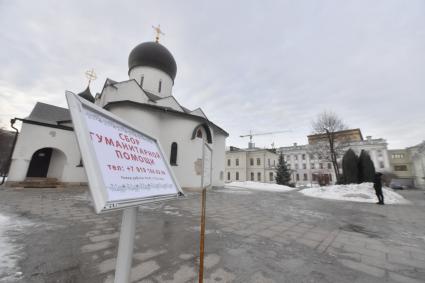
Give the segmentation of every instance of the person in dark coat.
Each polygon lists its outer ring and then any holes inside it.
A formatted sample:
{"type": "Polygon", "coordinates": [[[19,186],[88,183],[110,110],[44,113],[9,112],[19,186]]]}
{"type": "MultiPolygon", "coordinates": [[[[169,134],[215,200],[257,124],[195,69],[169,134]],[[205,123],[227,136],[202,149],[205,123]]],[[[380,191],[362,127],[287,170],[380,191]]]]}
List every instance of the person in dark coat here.
{"type": "Polygon", "coordinates": [[[382,182],[381,178],[382,174],[383,173],[377,172],[374,177],[374,188],[379,201],[378,200],[377,204],[384,205],[384,198],[382,190],[382,182]]]}

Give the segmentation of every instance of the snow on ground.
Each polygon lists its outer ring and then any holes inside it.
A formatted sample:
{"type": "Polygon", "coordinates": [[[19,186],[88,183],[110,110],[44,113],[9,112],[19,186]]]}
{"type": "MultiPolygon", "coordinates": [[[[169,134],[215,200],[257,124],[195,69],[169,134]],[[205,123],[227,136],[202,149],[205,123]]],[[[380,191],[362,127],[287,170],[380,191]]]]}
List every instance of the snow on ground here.
{"type": "MultiPolygon", "coordinates": [[[[300,191],[303,194],[307,196],[328,199],[341,200],[359,202],[375,203],[378,201],[373,187],[373,183],[364,183],[360,184],[336,185],[321,187],[306,188],[300,191]]],[[[405,199],[400,195],[391,189],[387,187],[383,187],[384,201],[387,204],[392,204],[409,203],[409,201],[405,199]]]]}
{"type": "Polygon", "coordinates": [[[16,244],[13,238],[7,234],[13,230],[13,234],[18,231],[22,230],[24,226],[31,224],[25,221],[21,221],[11,217],[1,214],[0,215],[0,282],[12,282],[17,281],[22,277],[22,273],[17,265],[21,252],[22,247],[16,244]]]}
{"type": "Polygon", "coordinates": [[[225,188],[235,188],[253,190],[261,191],[280,192],[286,192],[291,191],[297,189],[292,187],[281,185],[275,184],[263,183],[250,181],[247,181],[243,182],[233,182],[225,184],[225,188]]]}

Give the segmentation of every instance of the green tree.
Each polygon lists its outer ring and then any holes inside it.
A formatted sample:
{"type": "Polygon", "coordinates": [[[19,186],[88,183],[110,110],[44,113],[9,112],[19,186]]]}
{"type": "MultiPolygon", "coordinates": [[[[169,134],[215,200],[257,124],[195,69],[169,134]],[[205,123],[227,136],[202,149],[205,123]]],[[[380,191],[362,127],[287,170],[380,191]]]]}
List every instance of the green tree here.
{"type": "Polygon", "coordinates": [[[287,186],[291,185],[290,182],[291,177],[290,175],[290,171],[284,158],[282,153],[280,153],[279,158],[278,165],[276,169],[276,175],[275,179],[277,184],[283,185],[287,185],[287,186]]]}
{"type": "Polygon", "coordinates": [[[358,158],[354,151],[350,149],[344,154],[342,162],[344,180],[345,184],[358,183],[358,158]]]}
{"type": "Polygon", "coordinates": [[[359,183],[368,182],[372,182],[374,181],[375,169],[374,165],[367,151],[363,150],[362,150],[358,159],[358,178],[359,183]]]}

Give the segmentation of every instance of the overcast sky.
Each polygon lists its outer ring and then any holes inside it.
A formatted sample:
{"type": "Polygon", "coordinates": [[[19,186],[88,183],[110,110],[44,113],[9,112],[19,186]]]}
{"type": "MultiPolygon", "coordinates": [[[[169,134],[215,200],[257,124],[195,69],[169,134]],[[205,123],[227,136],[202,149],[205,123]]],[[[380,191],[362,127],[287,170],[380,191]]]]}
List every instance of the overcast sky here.
{"type": "Polygon", "coordinates": [[[0,123],[8,128],[9,118],[27,116],[37,101],[66,107],[64,90],[79,92],[86,87],[85,71],[93,67],[99,77],[92,85],[92,93],[100,92],[106,78],[120,81],[128,79],[127,55],[136,44],[155,39],[151,25],[160,24],[165,34],[160,41],[174,54],[178,67],[173,93],[179,102],[190,109],[201,107],[209,119],[229,132],[227,145],[246,146],[248,140],[238,136],[250,132],[292,131],[285,133],[253,138],[257,146],[286,146],[296,142],[304,145],[311,130],[311,122],[322,110],[331,110],[337,113],[350,128],[360,128],[363,134],[386,139],[390,148],[400,148],[414,145],[425,139],[425,0],[345,1],[138,1],[11,1],[0,0],[0,123]]]}

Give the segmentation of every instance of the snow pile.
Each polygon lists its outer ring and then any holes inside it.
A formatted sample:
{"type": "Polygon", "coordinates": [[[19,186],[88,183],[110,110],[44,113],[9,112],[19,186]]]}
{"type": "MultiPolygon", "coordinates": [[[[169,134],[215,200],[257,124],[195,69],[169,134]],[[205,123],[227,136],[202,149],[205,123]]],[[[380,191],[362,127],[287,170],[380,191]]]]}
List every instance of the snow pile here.
{"type": "MultiPolygon", "coordinates": [[[[341,200],[359,202],[376,203],[378,200],[376,196],[375,191],[373,187],[373,183],[364,183],[360,184],[336,185],[321,187],[317,187],[309,188],[299,191],[307,196],[328,199],[341,200]]],[[[388,204],[405,204],[410,202],[405,199],[400,195],[387,187],[383,187],[384,202],[388,204]]]]}
{"type": "Polygon", "coordinates": [[[243,182],[235,182],[227,183],[224,188],[238,188],[245,189],[262,191],[279,192],[286,192],[291,191],[297,189],[288,186],[280,185],[276,184],[264,183],[250,181],[247,181],[243,182]]]}

